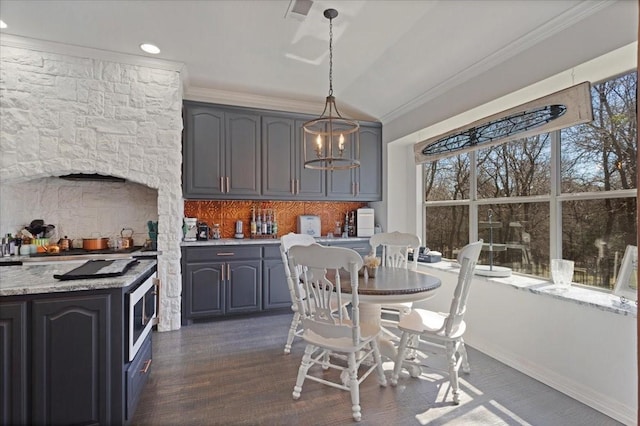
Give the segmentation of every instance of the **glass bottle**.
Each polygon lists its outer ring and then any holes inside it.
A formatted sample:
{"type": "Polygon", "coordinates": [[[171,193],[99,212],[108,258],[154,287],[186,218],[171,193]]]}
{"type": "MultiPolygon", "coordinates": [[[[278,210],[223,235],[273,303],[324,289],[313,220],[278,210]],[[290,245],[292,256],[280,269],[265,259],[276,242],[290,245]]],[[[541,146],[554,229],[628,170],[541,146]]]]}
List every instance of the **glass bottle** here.
{"type": "Polygon", "coordinates": [[[250,225],[250,233],[251,237],[254,237],[256,235],[257,231],[257,227],[255,213],[255,208],[256,207],[252,208],[252,215],[250,225]]]}
{"type": "Polygon", "coordinates": [[[257,235],[261,235],[262,233],[262,224],[260,211],[258,209],[258,212],[256,224],[256,233],[257,235]]]}
{"type": "Polygon", "coordinates": [[[220,225],[218,224],[214,224],[213,227],[212,234],[212,238],[215,239],[219,239],[221,238],[220,225]]]}
{"type": "Polygon", "coordinates": [[[272,234],[276,236],[277,236],[278,230],[278,226],[276,218],[276,214],[274,210],[273,215],[272,230],[272,234]]]}
{"type": "Polygon", "coordinates": [[[268,211],[267,218],[267,230],[266,234],[270,236],[273,232],[272,227],[273,224],[272,219],[272,211],[268,211]]]}

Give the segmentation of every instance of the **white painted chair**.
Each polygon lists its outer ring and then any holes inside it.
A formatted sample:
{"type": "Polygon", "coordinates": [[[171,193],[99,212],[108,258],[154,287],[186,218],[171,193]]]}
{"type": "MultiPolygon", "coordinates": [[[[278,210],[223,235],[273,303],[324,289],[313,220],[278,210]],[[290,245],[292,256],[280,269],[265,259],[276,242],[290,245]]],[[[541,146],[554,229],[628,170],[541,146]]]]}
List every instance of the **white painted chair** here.
{"type": "MultiPolygon", "coordinates": [[[[406,233],[395,232],[374,234],[370,239],[369,243],[372,249],[371,254],[377,253],[378,246],[381,246],[381,267],[413,269],[415,270],[417,266],[417,256],[419,247],[421,243],[420,237],[414,234],[406,233]],[[409,261],[409,249],[412,249],[414,254],[412,261],[409,261]]],[[[409,302],[407,303],[402,303],[383,305],[381,309],[382,316],[381,321],[383,332],[393,339],[397,339],[396,335],[387,328],[397,328],[397,324],[401,317],[410,313],[412,308],[413,303],[409,302]]]]}
{"type": "Polygon", "coordinates": [[[440,313],[418,308],[413,309],[411,313],[400,320],[398,326],[402,333],[391,381],[392,385],[397,385],[398,377],[403,366],[408,368],[412,378],[420,375],[422,366],[433,369],[448,371],[453,397],[453,403],[457,405],[460,401],[459,396],[458,371],[461,365],[464,372],[470,372],[463,336],[466,329],[466,325],[463,319],[466,309],[466,304],[476,264],[484,241],[480,240],[464,247],[458,254],[458,261],[461,265],[457,282],[449,313],[440,313]],[[437,368],[433,363],[434,353],[442,353],[443,348],[448,368],[437,368]],[[412,360],[404,359],[411,349],[412,360]]]}
{"type": "MultiPolygon", "coordinates": [[[[293,399],[299,399],[305,378],[350,392],[353,418],[357,421],[361,421],[361,411],[359,393],[359,385],[372,372],[376,370],[381,387],[387,385],[377,340],[380,330],[376,327],[368,327],[364,324],[360,324],[359,314],[358,281],[358,271],[363,265],[362,257],[354,250],[341,247],[325,247],[318,244],[307,246],[292,246],[289,251],[289,265],[296,281],[302,280],[302,287],[294,287],[298,309],[302,316],[303,332],[302,337],[307,343],[298,373],[293,392],[293,399]],[[334,294],[339,304],[342,305],[342,293],[341,278],[338,273],[341,268],[349,272],[349,279],[352,290],[351,299],[351,320],[344,316],[341,309],[334,315],[330,304],[334,294]],[[331,381],[324,371],[329,368],[341,371],[341,382],[331,381]],[[335,355],[347,356],[347,366],[333,362],[335,355]],[[301,290],[312,296],[306,298],[301,290]],[[366,369],[359,375],[360,366],[366,369]]],[[[321,397],[317,402],[324,405],[321,397]]]]}
{"type": "MultiPolygon", "coordinates": [[[[284,354],[289,354],[291,350],[292,344],[295,336],[300,336],[302,332],[301,323],[301,316],[296,301],[296,295],[294,287],[301,285],[292,278],[292,274],[289,268],[288,257],[288,252],[291,247],[297,245],[308,246],[316,242],[313,236],[306,234],[296,234],[291,232],[281,237],[280,250],[292,303],[291,308],[294,313],[289,330],[287,339],[284,350],[284,354]]],[[[348,315],[346,305],[350,302],[346,300],[343,306],[345,316],[348,315]]],[[[334,311],[339,307],[337,303],[334,299],[332,306],[334,311]]],[[[307,296],[302,293],[303,297],[307,296]]]]}

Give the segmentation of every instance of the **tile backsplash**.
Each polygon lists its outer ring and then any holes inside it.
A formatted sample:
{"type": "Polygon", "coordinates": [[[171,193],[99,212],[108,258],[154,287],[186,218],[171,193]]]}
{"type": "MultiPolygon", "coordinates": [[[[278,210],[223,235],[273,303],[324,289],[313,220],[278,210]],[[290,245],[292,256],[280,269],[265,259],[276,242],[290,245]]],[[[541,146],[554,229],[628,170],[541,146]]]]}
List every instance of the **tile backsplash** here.
{"type": "Polygon", "coordinates": [[[297,231],[297,216],[302,215],[318,215],[321,219],[321,231],[322,235],[333,232],[336,222],[344,223],[345,213],[368,206],[366,202],[337,202],[293,201],[222,201],[186,200],[184,206],[185,217],[197,217],[198,221],[207,223],[210,227],[216,224],[220,225],[222,238],[233,238],[235,231],[235,223],[238,219],[243,221],[245,239],[250,237],[250,225],[252,209],[271,209],[275,212],[278,224],[278,236],[297,231]]]}

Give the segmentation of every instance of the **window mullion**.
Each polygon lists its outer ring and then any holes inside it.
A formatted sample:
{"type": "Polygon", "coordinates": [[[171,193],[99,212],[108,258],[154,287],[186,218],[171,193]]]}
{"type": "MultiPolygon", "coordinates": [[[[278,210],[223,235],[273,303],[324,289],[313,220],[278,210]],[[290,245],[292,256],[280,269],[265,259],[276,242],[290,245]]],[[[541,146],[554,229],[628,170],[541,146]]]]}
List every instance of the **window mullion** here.
{"type": "Polygon", "coordinates": [[[476,151],[469,152],[470,160],[470,181],[469,196],[470,200],[469,213],[469,242],[477,241],[478,237],[478,210],[477,179],[477,155],[476,151]]]}
{"type": "Polygon", "coordinates": [[[549,211],[550,215],[549,238],[550,248],[549,246],[550,259],[558,258],[562,258],[562,209],[561,202],[558,198],[561,192],[561,142],[560,131],[555,131],[550,133],[551,139],[551,161],[550,182],[551,186],[550,191],[550,200],[549,211]]]}

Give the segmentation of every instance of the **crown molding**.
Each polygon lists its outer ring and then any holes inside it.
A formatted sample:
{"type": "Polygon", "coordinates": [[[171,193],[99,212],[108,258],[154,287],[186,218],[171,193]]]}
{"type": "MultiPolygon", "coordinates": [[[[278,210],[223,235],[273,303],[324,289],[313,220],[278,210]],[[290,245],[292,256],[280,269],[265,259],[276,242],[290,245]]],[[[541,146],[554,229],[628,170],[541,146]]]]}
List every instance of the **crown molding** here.
{"type": "Polygon", "coordinates": [[[184,98],[188,100],[240,106],[285,111],[294,111],[302,113],[318,114],[321,106],[321,101],[315,102],[309,101],[305,101],[246,93],[236,92],[218,89],[199,87],[187,87],[184,94],[184,98]]]}
{"type": "Polygon", "coordinates": [[[495,66],[528,49],[540,42],[570,27],[589,16],[611,5],[611,1],[605,0],[582,2],[537,28],[458,73],[406,103],[384,115],[381,119],[382,123],[387,123],[413,110],[434,99],[461,84],[489,70],[495,66]]]}
{"type": "Polygon", "coordinates": [[[184,73],[186,69],[184,63],[130,54],[127,54],[104,50],[37,39],[3,33],[0,37],[0,46],[5,46],[65,55],[102,60],[146,67],[151,68],[184,73]]]}

